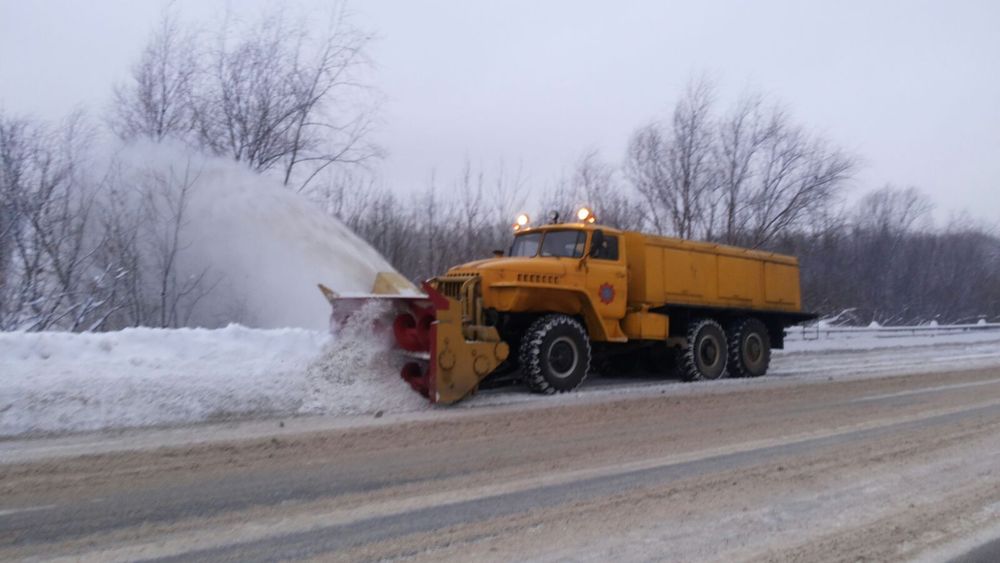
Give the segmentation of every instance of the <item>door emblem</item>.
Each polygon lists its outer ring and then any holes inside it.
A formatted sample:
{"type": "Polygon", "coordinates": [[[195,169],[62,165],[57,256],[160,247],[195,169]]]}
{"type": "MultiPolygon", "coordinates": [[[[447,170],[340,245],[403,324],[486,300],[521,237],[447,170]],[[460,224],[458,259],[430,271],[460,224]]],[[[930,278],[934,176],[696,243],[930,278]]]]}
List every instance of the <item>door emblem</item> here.
{"type": "Polygon", "coordinates": [[[607,305],[613,302],[615,297],[615,292],[614,288],[611,284],[605,283],[600,286],[599,291],[599,297],[602,303],[607,305]]]}

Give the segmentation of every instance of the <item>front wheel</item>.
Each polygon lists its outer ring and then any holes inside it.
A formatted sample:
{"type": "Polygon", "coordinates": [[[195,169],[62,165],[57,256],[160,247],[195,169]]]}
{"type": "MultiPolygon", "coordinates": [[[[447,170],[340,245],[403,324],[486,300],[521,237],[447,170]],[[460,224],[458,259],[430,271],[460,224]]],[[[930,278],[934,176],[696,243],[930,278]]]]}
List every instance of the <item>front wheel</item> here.
{"type": "Polygon", "coordinates": [[[551,394],[570,391],[582,384],[589,370],[591,352],[588,336],[583,325],[570,316],[554,314],[541,317],[532,323],[522,338],[519,357],[522,374],[525,382],[532,391],[545,394],[551,394]]]}

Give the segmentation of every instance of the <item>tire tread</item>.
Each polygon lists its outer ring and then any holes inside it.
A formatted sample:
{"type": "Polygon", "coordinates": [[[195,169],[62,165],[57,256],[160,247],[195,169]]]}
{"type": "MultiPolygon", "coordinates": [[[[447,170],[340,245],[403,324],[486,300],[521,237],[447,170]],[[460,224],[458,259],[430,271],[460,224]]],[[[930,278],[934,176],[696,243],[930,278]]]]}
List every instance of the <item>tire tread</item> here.
{"type": "Polygon", "coordinates": [[[747,378],[759,376],[750,373],[743,363],[741,347],[741,343],[747,331],[756,331],[762,334],[765,347],[764,374],[767,370],[771,359],[770,341],[766,326],[759,319],[752,317],[743,317],[732,322],[728,325],[726,331],[728,359],[728,367],[731,377],[747,378]]]}
{"type": "Polygon", "coordinates": [[[541,364],[541,347],[547,334],[554,329],[560,326],[568,326],[579,333],[584,346],[585,358],[588,364],[581,379],[573,389],[577,388],[586,380],[589,370],[589,361],[591,357],[591,347],[585,328],[575,319],[566,315],[558,314],[553,314],[540,317],[531,324],[522,337],[519,354],[519,358],[523,380],[530,390],[536,393],[549,395],[573,390],[571,389],[559,390],[552,386],[550,382],[545,378],[541,364]]]}
{"type": "MultiPolygon", "coordinates": [[[[688,344],[682,353],[680,364],[682,377],[686,381],[692,381],[707,380],[698,367],[695,355],[695,340],[700,332],[707,326],[714,326],[723,334],[724,339],[726,334],[722,327],[716,320],[709,318],[701,318],[693,321],[689,324],[686,337],[688,344]]],[[[725,369],[719,379],[725,378],[725,369]]],[[[728,353],[725,359],[728,364],[728,353]]]]}

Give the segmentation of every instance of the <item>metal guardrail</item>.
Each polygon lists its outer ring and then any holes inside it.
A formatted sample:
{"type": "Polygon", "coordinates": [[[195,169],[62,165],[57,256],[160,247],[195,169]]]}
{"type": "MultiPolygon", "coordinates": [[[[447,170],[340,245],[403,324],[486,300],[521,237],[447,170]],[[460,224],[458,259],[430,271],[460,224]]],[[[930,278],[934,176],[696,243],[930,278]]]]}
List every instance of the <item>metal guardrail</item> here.
{"type": "Polygon", "coordinates": [[[879,326],[859,327],[837,326],[823,326],[819,325],[790,327],[786,329],[786,340],[818,340],[822,338],[849,338],[865,336],[888,337],[913,336],[933,336],[958,333],[963,332],[1000,330],[1000,323],[989,323],[982,322],[971,324],[936,325],[932,324],[909,326],[879,326]]]}

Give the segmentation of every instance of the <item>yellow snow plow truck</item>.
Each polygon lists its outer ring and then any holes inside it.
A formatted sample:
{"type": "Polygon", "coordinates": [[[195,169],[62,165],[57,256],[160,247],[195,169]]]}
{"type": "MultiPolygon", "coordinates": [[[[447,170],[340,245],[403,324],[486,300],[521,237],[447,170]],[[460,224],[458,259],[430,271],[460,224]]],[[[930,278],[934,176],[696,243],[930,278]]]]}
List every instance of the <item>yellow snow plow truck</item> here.
{"type": "Polygon", "coordinates": [[[573,390],[582,383],[593,365],[605,372],[625,371],[640,362],[648,372],[679,375],[688,380],[762,376],[768,369],[771,348],[783,348],[784,327],[815,317],[801,311],[798,259],[784,255],[620,230],[599,225],[590,210],[580,209],[577,223],[554,223],[532,227],[524,214],[514,223],[515,237],[508,253],[457,266],[423,284],[423,293],[405,290],[408,283],[397,274],[379,275],[373,295],[344,297],[320,286],[334,310],[332,324],[336,326],[365,300],[376,298],[393,302],[392,336],[408,359],[400,374],[411,386],[435,403],[457,402],[493,378],[518,377],[534,392],[549,394],[573,390]]]}

